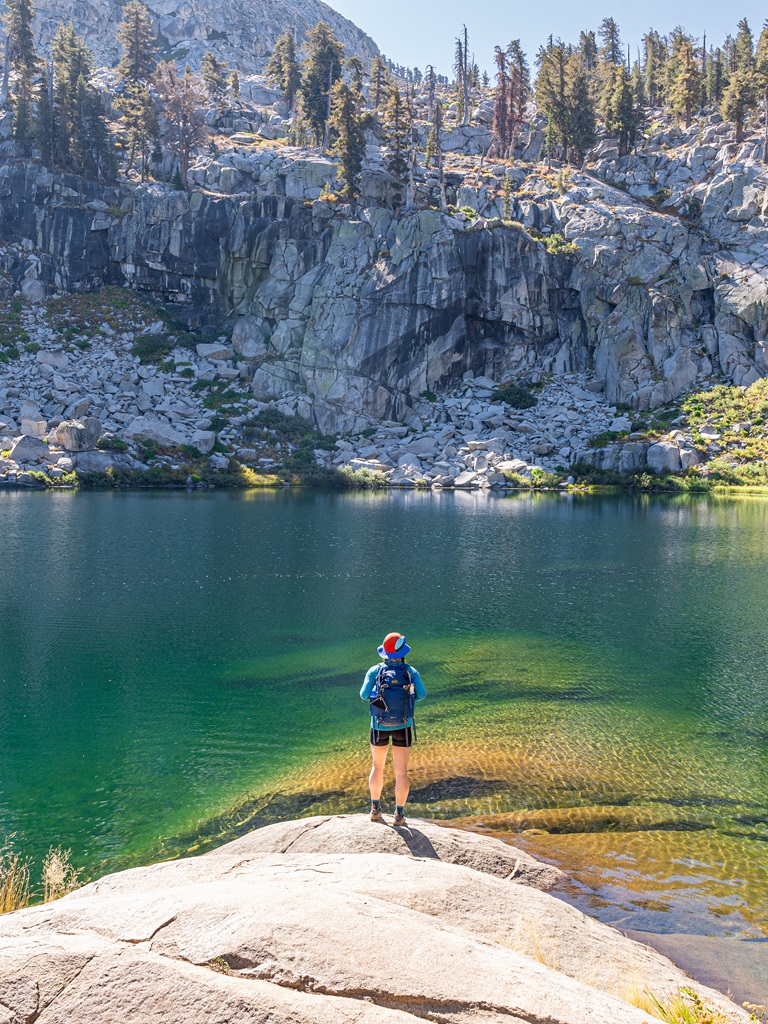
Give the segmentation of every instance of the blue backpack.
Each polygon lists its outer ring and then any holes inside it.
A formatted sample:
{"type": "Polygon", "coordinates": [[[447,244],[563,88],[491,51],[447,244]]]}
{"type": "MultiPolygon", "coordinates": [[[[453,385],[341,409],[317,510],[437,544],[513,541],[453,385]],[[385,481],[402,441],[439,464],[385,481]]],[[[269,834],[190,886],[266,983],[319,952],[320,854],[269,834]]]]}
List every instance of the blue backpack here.
{"type": "Polygon", "coordinates": [[[370,709],[376,733],[381,727],[392,728],[406,728],[408,718],[414,719],[415,691],[408,668],[402,662],[394,665],[383,664],[379,667],[376,681],[370,696],[370,709]]]}

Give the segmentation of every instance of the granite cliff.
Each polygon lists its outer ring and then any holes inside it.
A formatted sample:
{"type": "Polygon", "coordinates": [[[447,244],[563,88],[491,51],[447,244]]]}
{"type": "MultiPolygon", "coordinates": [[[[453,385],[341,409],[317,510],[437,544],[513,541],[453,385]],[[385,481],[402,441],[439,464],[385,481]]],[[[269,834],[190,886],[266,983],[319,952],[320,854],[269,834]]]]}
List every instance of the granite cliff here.
{"type": "MultiPolygon", "coordinates": [[[[336,176],[334,164],[307,151],[265,150],[205,160],[191,173],[198,187],[188,195],[161,183],[112,189],[45,170],[32,162],[11,162],[0,168],[0,232],[6,248],[2,264],[12,284],[30,298],[114,282],[157,295],[183,309],[193,325],[214,321],[231,325],[233,349],[247,369],[254,395],[308,415],[326,430],[357,431],[384,418],[405,422],[419,414],[422,392],[441,392],[455,385],[468,371],[500,381],[518,375],[588,371],[604,382],[606,398],[643,410],[669,402],[691,387],[718,378],[746,386],[766,373],[766,272],[762,264],[764,182],[762,166],[752,158],[736,160],[725,145],[694,177],[686,202],[700,195],[700,215],[688,218],[673,203],[655,209],[618,179],[646,167],[650,158],[642,153],[614,165],[604,156],[590,172],[572,173],[565,188],[541,169],[487,165],[483,179],[469,173],[454,186],[460,212],[452,215],[426,209],[397,219],[371,194],[382,188],[383,175],[374,162],[366,175],[364,205],[353,209],[320,199],[322,187],[336,176]],[[499,185],[509,173],[515,177],[512,223],[500,219],[499,185]],[[546,244],[552,235],[567,239],[565,250],[546,244]]],[[[667,154],[665,168],[655,167],[656,182],[678,172],[667,154]]]]}
{"type": "MultiPolygon", "coordinates": [[[[208,50],[245,72],[260,69],[271,52],[278,37],[289,28],[301,44],[307,31],[319,21],[326,21],[349,52],[369,59],[379,51],[373,40],[348,20],[320,0],[258,0],[245,4],[232,0],[188,0],[182,5],[166,0],[150,0],[145,4],[154,22],[163,57],[198,65],[202,54],[208,50]]],[[[72,22],[100,64],[110,66],[116,64],[121,54],[115,40],[115,31],[122,17],[122,3],[112,0],[35,0],[35,36],[37,45],[43,53],[48,51],[57,24],[72,22]]]]}

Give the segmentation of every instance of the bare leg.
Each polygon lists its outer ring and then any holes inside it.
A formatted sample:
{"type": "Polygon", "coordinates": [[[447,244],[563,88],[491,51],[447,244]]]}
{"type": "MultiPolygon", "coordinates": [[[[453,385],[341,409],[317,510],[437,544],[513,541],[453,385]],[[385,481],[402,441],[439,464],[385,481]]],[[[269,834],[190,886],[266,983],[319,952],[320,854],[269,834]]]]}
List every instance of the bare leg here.
{"type": "Polygon", "coordinates": [[[396,804],[399,806],[404,806],[407,800],[410,786],[408,772],[408,765],[411,747],[392,747],[395,772],[395,792],[396,804]]]}
{"type": "Polygon", "coordinates": [[[369,784],[371,799],[376,800],[380,799],[383,786],[384,776],[384,767],[388,753],[389,745],[383,746],[376,746],[371,743],[372,765],[369,777],[369,784]]]}

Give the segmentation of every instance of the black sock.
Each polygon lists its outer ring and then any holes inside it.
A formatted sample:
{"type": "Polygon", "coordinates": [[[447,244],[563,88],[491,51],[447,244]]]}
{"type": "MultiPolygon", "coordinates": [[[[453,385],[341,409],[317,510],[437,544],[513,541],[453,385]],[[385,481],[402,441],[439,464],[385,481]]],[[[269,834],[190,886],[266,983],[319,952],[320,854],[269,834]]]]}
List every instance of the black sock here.
{"type": "Polygon", "coordinates": [[[404,816],[404,809],[405,805],[396,805],[396,813],[400,815],[404,816]]]}
{"type": "Polygon", "coordinates": [[[371,801],[372,809],[376,810],[380,810],[380,799],[371,799],[371,801]]]}

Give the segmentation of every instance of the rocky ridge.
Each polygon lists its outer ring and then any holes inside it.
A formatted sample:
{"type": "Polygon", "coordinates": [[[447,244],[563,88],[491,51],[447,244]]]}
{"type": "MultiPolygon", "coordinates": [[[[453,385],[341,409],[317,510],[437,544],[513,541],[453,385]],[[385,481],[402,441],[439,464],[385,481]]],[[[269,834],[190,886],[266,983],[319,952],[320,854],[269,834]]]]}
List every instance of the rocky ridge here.
{"type": "MultiPolygon", "coordinates": [[[[257,0],[244,6],[233,0],[189,0],[181,7],[170,0],[149,0],[146,4],[155,26],[164,58],[198,65],[203,54],[208,50],[245,72],[261,69],[280,35],[290,28],[300,44],[308,30],[320,21],[328,22],[349,53],[368,59],[378,53],[376,43],[355,25],[320,0],[257,0]]],[[[37,0],[34,6],[36,16],[34,24],[35,42],[40,50],[47,53],[57,24],[72,21],[100,64],[115,65],[121,53],[115,39],[115,32],[122,17],[122,5],[116,0],[54,0],[37,0]]]]}
{"type": "Polygon", "coordinates": [[[52,1024],[75,1019],[114,1024],[131,1021],[227,1021],[404,1023],[429,1017],[457,1024],[472,1021],[552,1022],[556,1024],[647,1024],[649,992],[664,1003],[686,985],[729,1022],[747,1021],[747,1015],[719,994],[696,984],[660,955],[543,892],[554,872],[502,842],[416,820],[398,831],[358,815],[312,818],[268,826],[203,856],[106,876],[52,904],[22,910],[0,918],[0,1013],[15,1024],[52,1024]]]}

